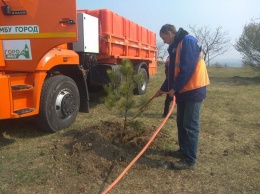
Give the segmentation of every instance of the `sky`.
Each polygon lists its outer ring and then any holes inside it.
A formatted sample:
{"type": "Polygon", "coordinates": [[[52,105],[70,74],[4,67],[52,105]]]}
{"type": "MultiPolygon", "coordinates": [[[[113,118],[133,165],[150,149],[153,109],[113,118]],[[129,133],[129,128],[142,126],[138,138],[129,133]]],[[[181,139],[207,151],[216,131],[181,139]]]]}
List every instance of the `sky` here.
{"type": "MultiPolygon", "coordinates": [[[[250,23],[252,19],[260,18],[260,0],[186,0],[77,0],[77,9],[84,9],[93,10],[106,8],[126,18],[131,20],[156,33],[157,35],[157,39],[160,40],[159,33],[161,26],[167,23],[172,24],[178,29],[181,27],[188,31],[190,30],[188,25],[200,27],[207,26],[213,31],[220,26],[223,28],[223,32],[228,32],[228,35],[231,39],[231,44],[234,45],[243,32],[243,29],[246,24],[250,23]]],[[[224,60],[241,59],[242,55],[238,52],[232,46],[229,52],[216,58],[216,60],[224,60]]]]}

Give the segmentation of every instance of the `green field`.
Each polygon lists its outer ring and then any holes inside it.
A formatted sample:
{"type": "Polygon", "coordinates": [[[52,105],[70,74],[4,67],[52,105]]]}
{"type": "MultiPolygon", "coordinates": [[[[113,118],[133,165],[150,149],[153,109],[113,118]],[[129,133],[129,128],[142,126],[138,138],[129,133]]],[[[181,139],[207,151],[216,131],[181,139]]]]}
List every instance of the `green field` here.
{"type": "MultiPolygon", "coordinates": [[[[177,171],[162,168],[159,164],[163,161],[172,161],[176,160],[166,154],[168,150],[177,149],[177,138],[175,118],[175,110],[143,157],[136,163],[110,193],[121,194],[131,193],[135,194],[162,194],[211,193],[228,194],[232,193],[255,194],[260,193],[260,77],[254,71],[249,68],[208,67],[211,84],[208,87],[207,98],[204,102],[202,110],[200,139],[197,166],[195,170],[177,171]]],[[[162,121],[164,96],[154,99],[148,109],[136,120],[142,123],[140,137],[141,143],[127,141],[123,142],[115,142],[115,131],[120,128],[121,118],[106,108],[100,101],[103,93],[98,93],[91,93],[90,104],[91,111],[87,114],[80,113],[77,118],[76,123],[70,127],[54,134],[46,134],[38,129],[31,119],[11,120],[0,121],[0,193],[24,194],[33,193],[45,194],[100,193],[110,185],[129,163],[142,147],[162,121]]],[[[147,94],[147,98],[151,98],[160,86],[164,78],[164,66],[158,66],[158,73],[150,78],[147,94]]],[[[136,95],[137,100],[141,97],[136,95]]],[[[134,109],[133,114],[138,110],[134,109]]]]}

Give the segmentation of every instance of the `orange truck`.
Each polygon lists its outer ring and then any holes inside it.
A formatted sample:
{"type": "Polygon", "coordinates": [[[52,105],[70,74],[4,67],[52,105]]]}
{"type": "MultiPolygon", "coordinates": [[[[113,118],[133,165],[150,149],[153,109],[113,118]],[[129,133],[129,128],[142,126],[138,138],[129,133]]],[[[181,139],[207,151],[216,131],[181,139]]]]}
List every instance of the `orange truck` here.
{"type": "Polygon", "coordinates": [[[143,83],[136,85],[135,94],[145,94],[150,75],[157,73],[156,48],[156,34],[149,30],[107,9],[93,10],[76,10],[76,0],[1,0],[0,4],[1,8],[0,14],[0,119],[16,119],[25,117],[34,116],[39,127],[50,132],[56,132],[71,125],[75,120],[79,112],[89,112],[89,85],[103,85],[110,82],[106,72],[110,69],[116,71],[124,58],[130,59],[137,73],[143,73],[143,83]]]}

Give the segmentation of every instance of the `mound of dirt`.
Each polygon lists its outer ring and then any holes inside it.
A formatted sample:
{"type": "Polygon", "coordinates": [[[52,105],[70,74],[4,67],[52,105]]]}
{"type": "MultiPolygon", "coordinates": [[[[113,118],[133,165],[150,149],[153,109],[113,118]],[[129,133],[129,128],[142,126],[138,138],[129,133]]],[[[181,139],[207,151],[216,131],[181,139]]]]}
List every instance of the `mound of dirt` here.
{"type": "Polygon", "coordinates": [[[93,182],[97,183],[101,180],[106,181],[111,171],[118,170],[118,172],[125,168],[128,164],[137,154],[147,142],[150,136],[149,132],[154,129],[144,130],[137,130],[131,127],[127,127],[127,129],[123,130],[123,124],[116,122],[109,122],[105,121],[100,123],[100,125],[87,128],[68,136],[61,138],[53,144],[52,156],[55,161],[56,169],[66,168],[65,172],[58,175],[60,179],[66,182],[65,178],[69,184],[74,184],[70,181],[73,180],[65,174],[69,169],[74,172],[75,176],[84,176],[84,178],[88,180],[89,186],[85,181],[82,191],[91,190],[91,184],[93,187],[93,182]],[[60,151],[64,149],[66,151],[60,151]]]}

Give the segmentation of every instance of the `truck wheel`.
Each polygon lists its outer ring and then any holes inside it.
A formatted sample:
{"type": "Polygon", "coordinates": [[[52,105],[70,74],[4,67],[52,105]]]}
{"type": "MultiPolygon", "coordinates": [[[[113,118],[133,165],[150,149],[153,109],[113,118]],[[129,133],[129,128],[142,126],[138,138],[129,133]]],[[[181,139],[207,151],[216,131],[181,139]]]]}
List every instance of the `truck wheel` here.
{"type": "Polygon", "coordinates": [[[144,68],[140,68],[138,71],[138,74],[142,74],[143,76],[143,82],[139,84],[137,84],[137,86],[134,90],[134,94],[141,95],[145,94],[146,92],[148,81],[148,76],[147,72],[144,68]]]}
{"type": "Polygon", "coordinates": [[[44,83],[42,90],[39,114],[36,119],[37,123],[41,129],[50,132],[56,132],[71,125],[74,122],[79,111],[80,100],[79,93],[77,86],[74,81],[70,78],[66,76],[58,75],[53,77],[48,78],[44,83]]]}

